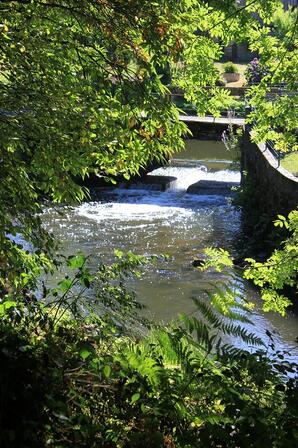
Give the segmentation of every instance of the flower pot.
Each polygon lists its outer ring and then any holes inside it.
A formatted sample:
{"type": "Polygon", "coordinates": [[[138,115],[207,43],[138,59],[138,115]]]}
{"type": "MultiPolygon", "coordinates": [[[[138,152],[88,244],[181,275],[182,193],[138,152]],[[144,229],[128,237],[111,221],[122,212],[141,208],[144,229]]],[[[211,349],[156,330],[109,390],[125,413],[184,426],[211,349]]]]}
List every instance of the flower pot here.
{"type": "Polygon", "coordinates": [[[234,82],[235,82],[239,81],[240,77],[240,73],[225,73],[227,72],[223,73],[223,76],[227,83],[234,82]]]}

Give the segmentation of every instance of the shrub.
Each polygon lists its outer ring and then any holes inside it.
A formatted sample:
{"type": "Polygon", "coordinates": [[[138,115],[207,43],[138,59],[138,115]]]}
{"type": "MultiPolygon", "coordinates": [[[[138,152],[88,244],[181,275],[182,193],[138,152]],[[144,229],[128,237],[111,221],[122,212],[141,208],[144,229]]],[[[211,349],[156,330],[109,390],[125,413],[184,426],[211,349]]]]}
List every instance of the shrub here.
{"type": "Polygon", "coordinates": [[[258,58],[254,58],[248,65],[245,71],[245,76],[249,84],[259,84],[266,73],[264,67],[262,67],[258,58]]]}
{"type": "Polygon", "coordinates": [[[236,65],[231,62],[227,62],[224,66],[224,72],[227,73],[239,73],[239,71],[236,65]]]}
{"type": "MultiPolygon", "coordinates": [[[[238,313],[247,309],[243,300],[235,298],[229,285],[222,290],[217,288],[210,302],[195,300],[197,310],[203,318],[183,315],[178,323],[161,328],[147,327],[146,334],[141,337],[134,327],[125,328],[121,321],[133,315],[138,308],[133,296],[125,289],[124,281],[132,268],[143,265],[143,260],[130,254],[126,258],[118,251],[118,261],[111,266],[101,265],[98,273],[92,278],[82,255],[68,258],[68,268],[78,269],[72,280],[68,275],[48,296],[47,304],[43,304],[32,297],[1,303],[0,310],[0,448],[139,448],[143,446],[154,448],[191,448],[218,447],[226,448],[271,446],[276,448],[296,446],[297,398],[298,388],[295,380],[286,378],[287,371],[295,374],[296,366],[287,362],[281,352],[277,353],[278,359],[268,360],[266,345],[253,334],[239,325],[237,321],[249,323],[248,318],[238,313]],[[251,346],[260,346],[253,354],[222,341],[216,335],[219,331],[223,334],[237,336],[251,346]],[[84,296],[85,288],[89,289],[89,281],[98,293],[98,305],[103,305],[100,313],[80,312],[80,303],[97,302],[97,294],[84,296]]],[[[273,336],[268,332],[271,346],[273,336]]]]}

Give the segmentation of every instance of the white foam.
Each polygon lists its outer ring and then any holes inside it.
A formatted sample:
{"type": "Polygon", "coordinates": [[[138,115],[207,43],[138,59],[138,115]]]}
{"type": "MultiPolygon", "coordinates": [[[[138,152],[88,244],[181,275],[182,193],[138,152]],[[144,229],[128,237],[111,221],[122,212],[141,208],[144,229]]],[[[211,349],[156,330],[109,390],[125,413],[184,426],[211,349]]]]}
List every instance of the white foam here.
{"type": "Polygon", "coordinates": [[[85,203],[75,209],[75,213],[97,222],[108,221],[141,222],[161,222],[170,225],[177,221],[181,221],[195,216],[197,208],[203,204],[210,205],[218,202],[222,203],[225,199],[221,197],[209,195],[193,196],[185,193],[188,187],[202,179],[235,182],[240,182],[240,173],[227,170],[224,170],[213,173],[209,173],[204,165],[197,167],[167,167],[154,170],[150,175],[171,176],[178,178],[171,189],[165,192],[136,189],[123,189],[119,188],[114,190],[110,198],[111,202],[93,202],[85,203]]]}
{"type": "Polygon", "coordinates": [[[240,183],[240,173],[235,171],[227,170],[223,170],[215,172],[208,172],[207,168],[203,165],[198,167],[178,167],[176,166],[159,168],[151,172],[150,175],[168,176],[172,176],[178,178],[171,188],[172,190],[185,191],[191,185],[201,180],[209,180],[231,182],[236,182],[240,183]]]}
{"type": "Polygon", "coordinates": [[[149,221],[164,220],[175,217],[175,216],[180,219],[184,219],[188,216],[192,215],[194,211],[180,207],[152,204],[141,203],[139,202],[131,203],[127,202],[123,203],[114,202],[109,204],[109,207],[106,207],[106,204],[98,203],[86,203],[77,208],[77,213],[82,216],[98,221],[114,220],[125,221],[149,221]]]}

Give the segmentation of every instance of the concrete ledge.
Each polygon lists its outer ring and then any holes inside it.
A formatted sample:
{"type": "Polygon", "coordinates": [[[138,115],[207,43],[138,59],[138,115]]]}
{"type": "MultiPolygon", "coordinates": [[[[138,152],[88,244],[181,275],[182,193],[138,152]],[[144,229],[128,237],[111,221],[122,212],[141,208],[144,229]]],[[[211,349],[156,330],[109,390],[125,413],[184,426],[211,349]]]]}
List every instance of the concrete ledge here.
{"type": "Polygon", "coordinates": [[[228,195],[232,193],[230,188],[234,187],[239,186],[239,183],[235,182],[214,181],[212,180],[201,180],[196,183],[188,187],[187,192],[192,194],[213,195],[228,195]]]}
{"type": "Polygon", "coordinates": [[[175,184],[177,177],[166,176],[162,176],[148,175],[138,179],[134,179],[132,182],[122,183],[118,186],[121,188],[134,189],[144,189],[154,191],[165,191],[175,184]]]}
{"type": "MultiPolygon", "coordinates": [[[[222,140],[222,133],[227,130],[228,126],[230,123],[230,119],[223,117],[218,118],[212,117],[204,117],[192,116],[180,115],[179,119],[186,124],[188,128],[191,132],[192,136],[191,138],[206,140],[222,140]]],[[[244,119],[240,118],[236,118],[231,121],[236,126],[244,127],[244,119]]],[[[188,134],[184,138],[190,138],[188,134]]]]}
{"type": "Polygon", "coordinates": [[[244,126],[245,122],[245,118],[236,118],[218,117],[216,118],[212,116],[204,116],[204,117],[185,115],[179,115],[179,120],[188,123],[203,123],[222,124],[227,125],[232,124],[238,126],[244,126]]]}

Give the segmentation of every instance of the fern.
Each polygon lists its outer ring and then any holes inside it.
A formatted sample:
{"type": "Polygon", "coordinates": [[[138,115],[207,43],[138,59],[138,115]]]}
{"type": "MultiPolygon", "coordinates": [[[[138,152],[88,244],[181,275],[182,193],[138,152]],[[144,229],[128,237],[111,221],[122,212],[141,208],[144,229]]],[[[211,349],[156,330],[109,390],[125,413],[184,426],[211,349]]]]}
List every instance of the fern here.
{"type": "Polygon", "coordinates": [[[250,344],[255,346],[259,346],[264,345],[263,341],[257,336],[253,333],[248,331],[239,325],[229,324],[223,324],[221,327],[221,331],[225,334],[240,338],[241,340],[247,344],[250,344]]]}
{"type": "Polygon", "coordinates": [[[205,324],[202,320],[199,320],[195,317],[191,317],[187,316],[183,313],[180,317],[181,320],[185,325],[190,334],[191,333],[195,332],[196,333],[197,341],[198,341],[202,342],[204,346],[209,346],[209,339],[210,327],[205,324]]]}
{"type": "Polygon", "coordinates": [[[253,322],[246,316],[242,314],[235,311],[230,311],[229,314],[228,318],[234,321],[238,321],[247,324],[253,325],[253,322]]]}
{"type": "Polygon", "coordinates": [[[239,348],[234,345],[230,344],[224,344],[219,347],[218,353],[222,355],[222,357],[227,357],[229,362],[231,362],[233,359],[236,360],[246,352],[243,348],[239,348]]]}
{"type": "Polygon", "coordinates": [[[222,320],[221,319],[211,307],[201,300],[196,298],[192,298],[193,301],[197,307],[198,311],[202,314],[209,324],[216,328],[220,326],[222,320]]]}
{"type": "Polygon", "coordinates": [[[214,287],[215,293],[206,292],[209,298],[209,304],[201,299],[193,298],[196,307],[202,318],[182,315],[180,318],[188,332],[194,336],[193,345],[197,343],[208,353],[214,352],[218,354],[226,353],[230,353],[232,358],[234,353],[238,355],[239,351],[234,345],[223,343],[221,335],[227,335],[239,339],[247,345],[254,346],[264,346],[263,342],[258,336],[244,328],[241,324],[248,324],[252,325],[252,321],[242,311],[248,312],[247,305],[239,295],[234,294],[235,289],[229,283],[220,287],[214,287]]]}
{"type": "Polygon", "coordinates": [[[160,384],[164,371],[160,365],[152,355],[151,350],[148,350],[148,346],[145,344],[135,344],[133,341],[129,344],[124,344],[123,348],[124,348],[123,352],[114,358],[117,360],[124,366],[127,368],[137,372],[143,377],[145,377],[152,386],[156,386],[160,384]]]}
{"type": "Polygon", "coordinates": [[[157,336],[158,343],[160,352],[164,360],[168,362],[174,359],[176,364],[179,364],[182,369],[186,371],[191,370],[196,365],[200,364],[200,354],[205,352],[205,338],[208,338],[208,333],[203,330],[204,336],[203,348],[201,345],[201,341],[195,341],[195,343],[190,343],[189,333],[181,329],[178,332],[174,327],[173,330],[169,329],[165,330],[160,330],[157,336]],[[165,345],[162,343],[166,341],[165,345]],[[166,332],[166,338],[164,337],[166,332]]]}

